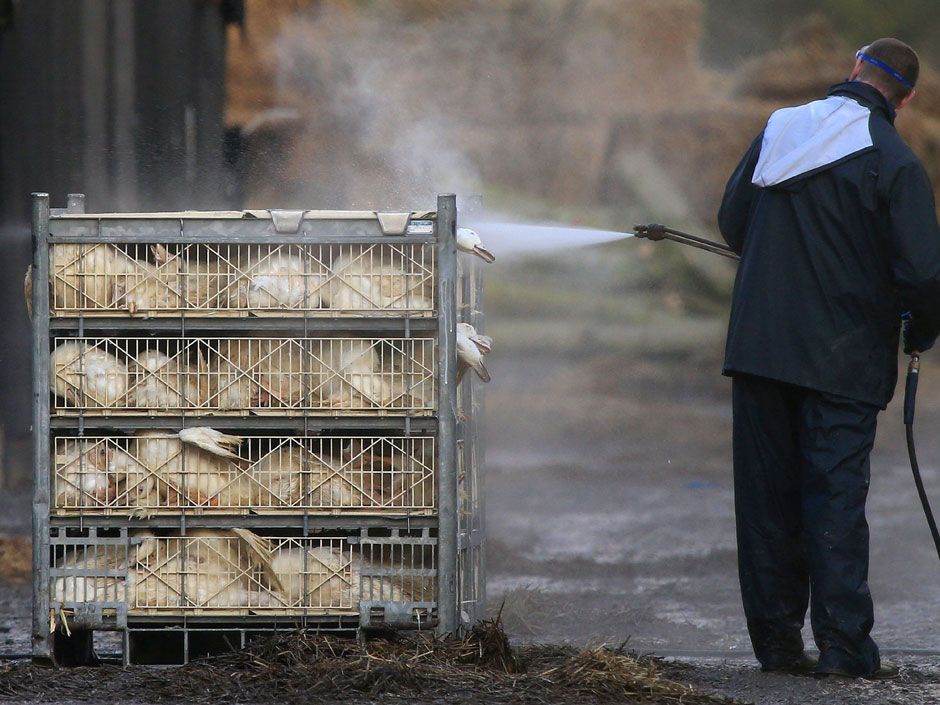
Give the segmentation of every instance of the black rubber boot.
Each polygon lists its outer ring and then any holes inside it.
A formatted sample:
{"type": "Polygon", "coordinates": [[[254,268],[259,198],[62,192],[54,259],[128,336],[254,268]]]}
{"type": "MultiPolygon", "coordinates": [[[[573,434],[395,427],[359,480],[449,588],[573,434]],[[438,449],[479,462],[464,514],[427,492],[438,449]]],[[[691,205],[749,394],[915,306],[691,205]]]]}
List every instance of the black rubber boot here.
{"type": "Polygon", "coordinates": [[[788,660],[767,662],[760,665],[763,672],[805,676],[814,674],[818,665],[818,658],[804,652],[797,657],[788,660]]]}
{"type": "Polygon", "coordinates": [[[899,667],[890,662],[882,661],[879,666],[875,671],[865,674],[857,674],[846,671],[837,667],[829,667],[817,668],[815,675],[822,678],[828,677],[847,678],[853,679],[860,678],[873,681],[890,680],[899,677],[900,673],[899,667]]]}

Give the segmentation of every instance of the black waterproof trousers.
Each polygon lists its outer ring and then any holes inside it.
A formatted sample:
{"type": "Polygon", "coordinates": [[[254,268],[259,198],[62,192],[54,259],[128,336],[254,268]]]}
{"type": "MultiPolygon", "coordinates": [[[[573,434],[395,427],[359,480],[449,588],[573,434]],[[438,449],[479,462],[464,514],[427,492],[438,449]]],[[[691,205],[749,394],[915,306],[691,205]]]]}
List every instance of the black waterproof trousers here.
{"type": "Polygon", "coordinates": [[[820,668],[836,667],[861,676],[875,671],[880,665],[878,648],[870,637],[873,621],[873,605],[868,585],[869,537],[865,506],[870,479],[869,455],[874,442],[878,406],[754,376],[736,375],[733,381],[733,459],[739,576],[746,619],[755,654],[763,666],[781,665],[803,651],[801,631],[810,598],[813,636],[820,651],[820,668]]]}

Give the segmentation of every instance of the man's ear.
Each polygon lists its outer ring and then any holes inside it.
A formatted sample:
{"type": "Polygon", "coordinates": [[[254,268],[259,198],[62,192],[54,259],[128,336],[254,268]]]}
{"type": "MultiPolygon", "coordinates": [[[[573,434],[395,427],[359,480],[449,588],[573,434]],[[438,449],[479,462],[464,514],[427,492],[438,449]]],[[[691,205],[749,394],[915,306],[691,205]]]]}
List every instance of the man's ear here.
{"type": "Polygon", "coordinates": [[[912,89],[905,97],[901,99],[895,107],[896,110],[899,110],[906,106],[914,97],[916,93],[916,89],[912,89]]]}
{"type": "Polygon", "coordinates": [[[862,67],[862,60],[857,58],[856,63],[851,72],[849,76],[848,80],[853,81],[857,79],[861,71],[862,67]]]}

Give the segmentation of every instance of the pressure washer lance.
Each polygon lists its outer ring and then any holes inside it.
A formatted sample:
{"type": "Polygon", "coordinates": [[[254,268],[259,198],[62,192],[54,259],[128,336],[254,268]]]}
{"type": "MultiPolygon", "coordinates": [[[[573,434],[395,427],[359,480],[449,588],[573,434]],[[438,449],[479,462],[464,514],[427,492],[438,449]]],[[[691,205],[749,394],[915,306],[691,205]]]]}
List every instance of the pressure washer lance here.
{"type": "Polygon", "coordinates": [[[710,240],[702,238],[667,227],[661,224],[653,224],[643,225],[634,225],[634,237],[648,239],[652,241],[669,240],[721,255],[737,261],[741,258],[727,245],[710,240]]]}
{"type": "MultiPolygon", "coordinates": [[[[922,480],[916,454],[913,430],[917,387],[919,378],[919,352],[915,351],[911,355],[906,379],[903,414],[909,459],[917,490],[932,536],[938,557],[940,559],[940,534],[922,480]]],[[[634,235],[639,238],[644,238],[652,241],[669,240],[717,254],[736,260],[740,260],[740,256],[725,244],[699,237],[658,224],[634,225],[634,235]]]]}

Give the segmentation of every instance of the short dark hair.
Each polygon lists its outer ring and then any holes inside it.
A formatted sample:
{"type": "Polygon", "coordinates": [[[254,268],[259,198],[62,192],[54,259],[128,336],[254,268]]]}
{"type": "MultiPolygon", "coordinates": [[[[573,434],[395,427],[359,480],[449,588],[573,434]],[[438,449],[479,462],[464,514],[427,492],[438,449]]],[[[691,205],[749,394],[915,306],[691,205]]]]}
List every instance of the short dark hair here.
{"type": "MultiPolygon", "coordinates": [[[[865,54],[887,65],[902,75],[912,86],[916,84],[919,73],[919,60],[917,55],[909,45],[895,38],[881,38],[861,50],[865,54]]],[[[912,88],[904,84],[876,65],[863,61],[858,78],[876,85],[883,90],[891,102],[896,104],[910,93],[912,88]]]]}

